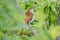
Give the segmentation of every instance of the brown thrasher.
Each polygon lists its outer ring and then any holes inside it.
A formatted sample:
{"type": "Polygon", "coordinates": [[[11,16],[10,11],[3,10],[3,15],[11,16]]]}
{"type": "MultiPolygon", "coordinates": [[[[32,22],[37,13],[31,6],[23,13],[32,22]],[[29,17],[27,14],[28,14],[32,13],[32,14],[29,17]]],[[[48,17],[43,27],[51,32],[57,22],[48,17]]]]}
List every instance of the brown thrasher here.
{"type": "MultiPolygon", "coordinates": [[[[25,22],[28,24],[26,25],[30,25],[31,24],[29,23],[33,21],[33,9],[31,8],[25,13],[27,17],[25,20],[25,22]]],[[[29,28],[32,32],[34,35],[36,33],[32,27],[30,26],[29,28]]],[[[24,30],[23,28],[20,34],[20,35],[24,35],[24,30]]]]}

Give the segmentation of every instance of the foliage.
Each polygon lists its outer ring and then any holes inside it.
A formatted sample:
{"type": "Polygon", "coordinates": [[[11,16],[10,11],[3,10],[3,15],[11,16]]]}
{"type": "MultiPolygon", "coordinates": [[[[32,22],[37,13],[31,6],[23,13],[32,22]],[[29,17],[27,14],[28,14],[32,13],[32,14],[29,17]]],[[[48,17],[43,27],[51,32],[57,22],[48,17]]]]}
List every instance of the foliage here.
{"type": "MultiPolygon", "coordinates": [[[[56,0],[0,0],[0,40],[5,40],[3,39],[8,40],[55,40],[56,38],[56,37],[60,36],[60,30],[59,32],[60,28],[58,25],[58,17],[56,9],[56,0]],[[25,18],[26,18],[25,14],[26,10],[28,10],[31,6],[34,10],[34,20],[31,24],[36,30],[38,34],[38,35],[35,36],[31,34],[30,30],[29,30],[28,26],[25,22],[25,18]],[[24,36],[20,36],[19,34],[22,28],[24,28],[25,32],[25,35],[24,36]]],[[[60,2],[57,3],[60,4],[60,2]]]]}

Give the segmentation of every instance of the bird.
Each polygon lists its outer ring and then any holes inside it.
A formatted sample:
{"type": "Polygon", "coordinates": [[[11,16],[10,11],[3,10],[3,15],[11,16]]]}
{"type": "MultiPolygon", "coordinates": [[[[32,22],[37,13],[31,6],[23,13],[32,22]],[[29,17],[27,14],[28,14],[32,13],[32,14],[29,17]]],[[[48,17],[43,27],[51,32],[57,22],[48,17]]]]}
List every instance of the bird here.
{"type": "MultiPolygon", "coordinates": [[[[30,24],[34,19],[33,12],[33,8],[29,8],[27,12],[24,14],[27,16],[25,20],[26,24],[29,25],[29,29],[35,34],[35,32],[32,26],[30,26],[30,24]]],[[[24,35],[24,29],[22,28],[20,35],[24,35]]]]}

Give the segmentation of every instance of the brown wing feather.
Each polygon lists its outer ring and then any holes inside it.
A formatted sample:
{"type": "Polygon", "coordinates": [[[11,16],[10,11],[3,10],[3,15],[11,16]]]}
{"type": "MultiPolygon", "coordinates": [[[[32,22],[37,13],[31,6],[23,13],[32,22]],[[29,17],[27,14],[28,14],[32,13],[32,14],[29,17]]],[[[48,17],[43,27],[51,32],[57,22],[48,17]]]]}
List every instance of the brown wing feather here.
{"type": "Polygon", "coordinates": [[[28,25],[31,20],[32,20],[33,14],[28,11],[26,14],[27,17],[25,21],[26,21],[26,22],[28,25]]]}

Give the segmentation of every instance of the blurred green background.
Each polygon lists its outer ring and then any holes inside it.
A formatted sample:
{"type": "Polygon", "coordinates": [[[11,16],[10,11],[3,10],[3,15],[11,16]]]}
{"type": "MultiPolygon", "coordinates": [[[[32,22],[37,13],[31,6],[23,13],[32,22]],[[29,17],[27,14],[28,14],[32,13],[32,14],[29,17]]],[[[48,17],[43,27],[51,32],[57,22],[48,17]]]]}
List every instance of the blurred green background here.
{"type": "Polygon", "coordinates": [[[0,40],[54,40],[58,39],[56,38],[60,36],[60,22],[59,24],[60,18],[60,11],[59,13],[60,9],[60,0],[0,0],[0,40]],[[34,12],[34,20],[31,24],[35,29],[37,31],[38,35],[35,36],[33,35],[28,36],[28,34],[32,34],[31,33],[28,27],[28,26],[25,22],[26,15],[25,17],[25,15],[26,11],[31,7],[32,7],[34,11],[33,14],[34,12]],[[23,37],[18,34],[20,33],[22,28],[26,29],[25,30],[24,33],[25,31],[25,35],[23,37]]]}

